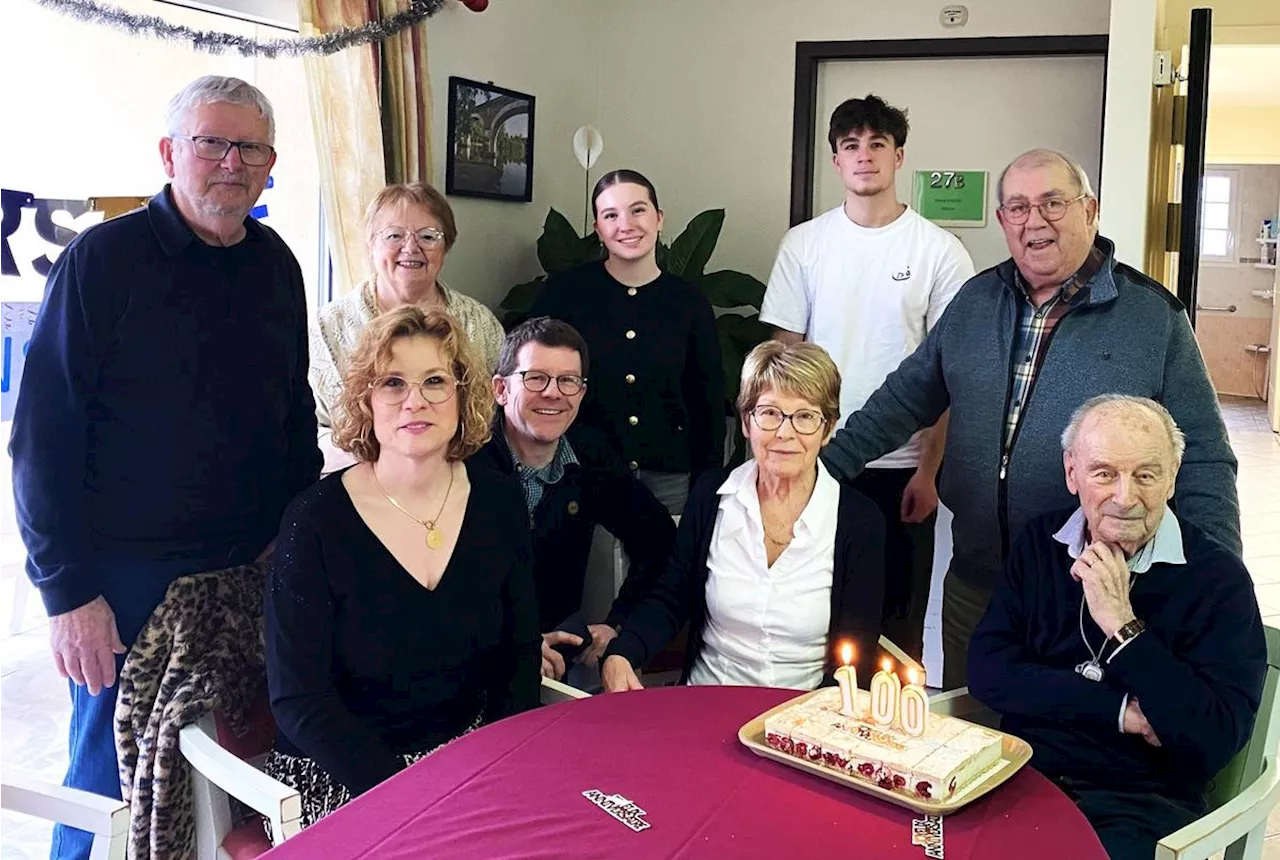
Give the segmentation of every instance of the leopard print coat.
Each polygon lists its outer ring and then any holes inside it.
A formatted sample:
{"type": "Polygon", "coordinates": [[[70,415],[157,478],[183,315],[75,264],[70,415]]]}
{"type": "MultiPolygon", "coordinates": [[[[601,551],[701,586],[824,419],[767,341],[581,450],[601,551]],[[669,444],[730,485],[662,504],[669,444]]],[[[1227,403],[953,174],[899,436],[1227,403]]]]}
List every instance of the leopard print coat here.
{"type": "Polygon", "coordinates": [[[138,860],[183,860],[195,854],[195,822],[189,765],[179,751],[179,730],[216,710],[239,737],[247,731],[246,712],[265,684],[262,608],[265,566],[256,564],[175,579],[130,650],[121,673],[115,717],[115,731],[123,798],[130,806],[129,857],[138,860]]]}

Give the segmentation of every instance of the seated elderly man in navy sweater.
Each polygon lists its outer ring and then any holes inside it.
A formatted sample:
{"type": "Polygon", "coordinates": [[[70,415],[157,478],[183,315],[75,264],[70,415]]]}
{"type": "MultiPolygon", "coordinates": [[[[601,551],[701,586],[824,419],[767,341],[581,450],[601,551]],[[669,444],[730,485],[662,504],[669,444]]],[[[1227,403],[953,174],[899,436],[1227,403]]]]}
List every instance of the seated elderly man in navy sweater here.
{"type": "Polygon", "coordinates": [[[1032,743],[1035,767],[1074,797],[1113,859],[1152,858],[1157,841],[1203,814],[1205,785],[1247,741],[1259,706],[1266,663],[1266,646],[1252,582],[1242,561],[1195,526],[1180,521],[1168,507],[1184,449],[1183,435],[1163,406],[1144,398],[1103,394],[1079,407],[1062,437],[1067,487],[1079,497],[1080,508],[1032,520],[1012,549],[1005,575],[972,639],[968,656],[971,694],[1003,716],[1003,729],[1032,743]]]}

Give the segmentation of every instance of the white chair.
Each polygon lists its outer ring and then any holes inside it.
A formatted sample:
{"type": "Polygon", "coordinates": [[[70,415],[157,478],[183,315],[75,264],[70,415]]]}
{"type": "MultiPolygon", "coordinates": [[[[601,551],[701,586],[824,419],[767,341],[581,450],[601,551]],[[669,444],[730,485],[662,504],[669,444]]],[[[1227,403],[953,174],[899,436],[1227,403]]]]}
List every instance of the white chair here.
{"type": "Polygon", "coordinates": [[[92,833],[93,838],[90,860],[125,860],[129,822],[129,807],[122,801],[89,792],[20,777],[16,778],[9,777],[0,786],[0,808],[58,823],[92,833]]]}
{"type": "Polygon", "coordinates": [[[991,728],[999,728],[1000,716],[982,704],[968,693],[967,686],[937,694],[931,693],[929,699],[931,712],[959,718],[991,728]]]}
{"type": "MultiPolygon", "coordinates": [[[[611,537],[612,543],[612,569],[613,579],[612,586],[613,596],[617,596],[626,578],[629,567],[629,561],[621,541],[611,537]]],[[[673,521],[678,528],[681,519],[681,515],[673,515],[673,521]]]]}
{"type": "Polygon", "coordinates": [[[255,857],[299,832],[302,809],[300,795],[291,788],[271,778],[255,766],[270,748],[261,750],[252,758],[242,758],[219,743],[216,722],[212,715],[207,715],[197,723],[184,727],[180,733],[180,752],[191,765],[196,823],[196,860],[225,860],[255,857]],[[268,820],[271,834],[269,841],[257,819],[233,828],[229,797],[233,797],[268,820]]]}
{"type": "Polygon", "coordinates": [[[590,698],[590,694],[584,691],[559,681],[543,676],[541,680],[540,701],[542,705],[546,705],[586,698],[590,698]]]}
{"type": "Polygon", "coordinates": [[[920,679],[925,679],[924,667],[889,638],[881,635],[878,642],[881,649],[891,655],[906,669],[914,669],[920,679]]]}
{"type": "Polygon", "coordinates": [[[1157,844],[1155,860],[1204,860],[1225,848],[1225,860],[1261,859],[1269,814],[1280,802],[1280,767],[1277,762],[1277,749],[1280,744],[1280,710],[1277,706],[1277,694],[1280,687],[1280,629],[1264,627],[1267,645],[1267,667],[1260,706],[1251,735],[1245,746],[1212,781],[1207,792],[1210,812],[1196,821],[1163,838],[1157,844]]]}

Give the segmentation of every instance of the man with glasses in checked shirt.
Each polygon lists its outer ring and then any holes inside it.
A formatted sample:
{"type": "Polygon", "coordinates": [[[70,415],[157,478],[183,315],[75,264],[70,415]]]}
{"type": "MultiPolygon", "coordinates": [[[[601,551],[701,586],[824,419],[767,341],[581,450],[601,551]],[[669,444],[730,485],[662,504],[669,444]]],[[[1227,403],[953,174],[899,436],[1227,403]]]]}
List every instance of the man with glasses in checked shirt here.
{"type": "Polygon", "coordinates": [[[573,425],[587,388],[588,346],[577,330],[565,322],[544,316],[530,319],[512,330],[504,340],[493,384],[499,408],[491,441],[475,457],[517,479],[524,492],[533,534],[536,586],[543,640],[542,674],[560,680],[570,668],[556,646],[582,649],[581,663],[594,666],[632,609],[646,596],[650,583],[659,576],[675,541],[675,526],[669,512],[638,479],[608,442],[591,428],[573,425]],[[621,542],[629,559],[628,575],[604,622],[585,625],[591,641],[562,628],[582,625],[566,623],[580,613],[588,558],[596,525],[602,526],[621,542]]]}
{"type": "Polygon", "coordinates": [[[1000,220],[1012,258],[970,279],[926,338],[833,438],[823,458],[839,478],[853,478],[869,462],[898,447],[920,428],[931,426],[948,407],[951,415],[939,486],[941,500],[953,513],[953,554],[944,583],[943,611],[944,687],[965,685],[967,643],[1001,574],[1010,544],[1030,520],[1070,504],[1056,441],[1075,409],[1097,394],[1118,393],[1150,398],[1165,406],[1186,435],[1186,452],[1171,503],[1180,519],[1191,522],[1238,556],[1241,550],[1239,511],[1235,486],[1236,466],[1212,387],[1183,306],[1166,288],[1114,258],[1114,243],[1098,234],[1098,202],[1081,165],[1060,152],[1037,148],[1018,157],[1002,172],[997,188],[1000,220]]]}
{"type": "MultiPolygon", "coordinates": [[[[70,763],[65,785],[119,798],[121,785],[112,727],[117,679],[126,653],[175,578],[263,561],[288,501],[317,478],[320,462],[308,372],[307,311],[302,273],[291,251],[273,230],[248,217],[275,163],[273,107],[260,90],[236,78],[206,76],[191,83],[170,102],[159,152],[169,183],[147,206],[84,231],[61,253],[48,277],[45,298],[32,338],[12,431],[13,484],[20,530],[28,552],[27,571],[46,604],[55,666],[71,683],[70,763]]],[[[93,835],[59,825],[54,831],[53,858],[88,858],[93,835]]]]}

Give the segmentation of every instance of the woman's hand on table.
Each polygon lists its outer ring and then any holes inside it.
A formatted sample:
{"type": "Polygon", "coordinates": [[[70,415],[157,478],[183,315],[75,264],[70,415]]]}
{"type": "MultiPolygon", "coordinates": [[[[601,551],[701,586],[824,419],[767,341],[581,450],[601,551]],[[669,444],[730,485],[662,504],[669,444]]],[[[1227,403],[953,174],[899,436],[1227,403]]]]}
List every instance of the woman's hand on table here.
{"type": "Polygon", "coordinates": [[[603,689],[610,693],[644,689],[628,660],[624,657],[615,654],[606,658],[601,669],[601,677],[603,689]]]}

